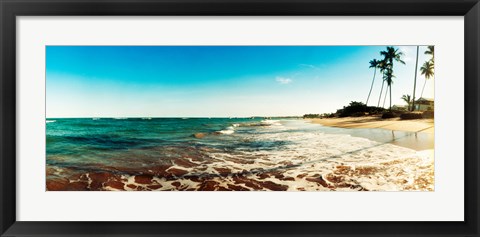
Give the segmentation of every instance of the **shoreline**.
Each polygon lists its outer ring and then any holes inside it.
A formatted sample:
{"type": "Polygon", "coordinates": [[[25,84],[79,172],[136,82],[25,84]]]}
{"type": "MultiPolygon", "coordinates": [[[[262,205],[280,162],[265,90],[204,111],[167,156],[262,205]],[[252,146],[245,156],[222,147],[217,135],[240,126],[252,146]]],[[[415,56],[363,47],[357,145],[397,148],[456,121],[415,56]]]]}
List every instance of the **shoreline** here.
{"type": "Polygon", "coordinates": [[[344,128],[377,128],[391,130],[396,131],[413,132],[417,132],[434,133],[434,120],[432,119],[401,120],[398,118],[386,119],[382,119],[378,117],[371,116],[367,117],[356,117],[334,118],[327,118],[319,119],[321,118],[307,119],[313,123],[320,124],[326,126],[344,128]]]}
{"type": "Polygon", "coordinates": [[[423,150],[434,149],[434,119],[400,120],[399,118],[387,119],[382,119],[378,117],[371,116],[369,117],[356,117],[334,118],[324,118],[306,119],[311,123],[333,128],[339,128],[348,129],[350,134],[354,136],[362,137],[380,142],[385,142],[419,151],[423,150]],[[380,131],[376,133],[369,132],[373,129],[380,131]]]}

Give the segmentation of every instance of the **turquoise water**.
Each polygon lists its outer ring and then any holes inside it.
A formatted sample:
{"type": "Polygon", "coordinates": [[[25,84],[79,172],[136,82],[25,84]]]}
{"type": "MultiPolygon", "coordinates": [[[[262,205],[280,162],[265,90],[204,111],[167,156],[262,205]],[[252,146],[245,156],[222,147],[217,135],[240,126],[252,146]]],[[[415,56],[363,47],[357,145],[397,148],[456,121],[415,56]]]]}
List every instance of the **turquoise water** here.
{"type": "MultiPolygon", "coordinates": [[[[408,140],[416,144],[421,135],[377,129],[345,129],[326,127],[310,123],[304,119],[224,118],[79,118],[48,118],[46,124],[46,190],[68,190],[72,191],[85,190],[224,190],[319,190],[344,189],[367,190],[392,188],[382,186],[358,185],[358,173],[345,173],[345,164],[374,166],[380,172],[385,172],[381,164],[386,161],[403,164],[405,157],[416,157],[422,162],[426,156],[417,154],[414,150],[394,145],[392,139],[408,140]],[[342,179],[334,178],[340,174],[345,175],[342,179]],[[324,181],[333,178],[328,184],[324,181]]],[[[402,189],[404,181],[400,180],[401,185],[394,188],[402,189]]],[[[384,175],[377,179],[383,181],[384,175]]],[[[427,168],[421,172],[430,172],[427,168]]],[[[411,174],[397,177],[404,178],[411,174]]]]}
{"type": "MultiPolygon", "coordinates": [[[[186,146],[206,145],[209,144],[218,147],[227,146],[227,143],[220,144],[219,141],[228,140],[228,136],[207,136],[201,141],[193,136],[199,133],[222,135],[222,132],[227,133],[232,126],[241,123],[257,123],[263,120],[259,118],[255,119],[239,118],[241,119],[219,118],[127,118],[126,119],[104,118],[95,119],[89,118],[67,119],[61,118],[49,118],[46,125],[47,155],[67,155],[76,161],[85,156],[94,155],[99,159],[111,153],[123,152],[127,150],[140,149],[152,147],[177,145],[186,146]]],[[[249,133],[248,129],[236,133],[249,133]]],[[[52,161],[47,159],[47,163],[52,161]]]]}
{"type": "Polygon", "coordinates": [[[258,122],[262,119],[240,119],[218,118],[211,119],[205,118],[149,118],[145,119],[139,118],[117,119],[109,118],[93,119],[89,118],[71,119],[59,119],[53,118],[47,120],[47,154],[72,154],[72,149],[74,150],[79,147],[83,148],[83,152],[92,150],[99,152],[132,149],[136,149],[155,146],[170,145],[178,143],[194,145],[196,140],[193,135],[196,133],[211,133],[220,132],[235,124],[249,122],[258,122]]]}
{"type": "Polygon", "coordinates": [[[202,147],[219,150],[228,151],[240,150],[277,149],[282,143],[281,141],[273,142],[269,141],[251,140],[242,139],[242,137],[258,133],[267,132],[257,128],[271,125],[263,122],[264,118],[118,118],[101,118],[97,119],[87,118],[48,118],[46,125],[46,139],[47,165],[80,169],[93,169],[100,165],[123,167],[127,165],[142,166],[154,162],[158,164],[169,164],[171,160],[188,151],[194,156],[202,156],[197,151],[202,147]]]}

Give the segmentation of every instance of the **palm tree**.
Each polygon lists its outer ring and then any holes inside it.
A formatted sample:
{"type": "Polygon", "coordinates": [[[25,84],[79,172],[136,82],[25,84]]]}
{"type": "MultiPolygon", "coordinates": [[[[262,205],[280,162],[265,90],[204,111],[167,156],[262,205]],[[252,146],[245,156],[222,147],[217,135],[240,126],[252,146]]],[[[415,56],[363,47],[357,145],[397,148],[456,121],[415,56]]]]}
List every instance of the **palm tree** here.
{"type": "Polygon", "coordinates": [[[389,86],[387,84],[386,91],[386,92],[384,96],[384,100],[382,106],[383,109],[385,106],[385,104],[388,93],[389,86]]]}
{"type": "Polygon", "coordinates": [[[382,61],[379,61],[378,67],[383,76],[382,77],[382,85],[380,93],[379,98],[377,105],[378,108],[381,100],[381,98],[382,94],[385,81],[385,76],[384,71],[385,73],[387,63],[386,62],[385,60],[380,60],[382,61]]]}
{"type": "Polygon", "coordinates": [[[395,61],[405,64],[405,62],[400,58],[404,55],[403,52],[400,52],[399,49],[396,49],[392,46],[388,46],[386,51],[381,51],[380,54],[384,56],[388,63],[393,66],[393,61],[395,61]]]}
{"type": "Polygon", "coordinates": [[[381,51],[380,54],[384,56],[387,63],[387,70],[385,74],[386,76],[386,80],[388,88],[389,86],[390,101],[390,105],[389,107],[391,111],[391,109],[392,97],[391,99],[392,94],[391,93],[393,81],[392,78],[394,77],[393,72],[393,65],[394,61],[399,62],[403,64],[405,64],[405,62],[400,58],[403,56],[403,52],[400,52],[399,49],[395,49],[394,47],[390,46],[388,46],[386,51],[381,51]]]}
{"type": "Polygon", "coordinates": [[[392,73],[390,69],[387,68],[384,75],[385,75],[385,79],[384,79],[387,83],[386,93],[385,94],[384,101],[382,106],[384,109],[385,105],[386,99],[387,98],[387,94],[390,94],[390,110],[391,108],[391,84],[393,84],[392,78],[395,77],[392,73]]]}
{"type": "Polygon", "coordinates": [[[420,69],[421,73],[421,75],[425,75],[425,81],[422,90],[420,98],[423,96],[424,89],[426,84],[427,80],[433,77],[434,73],[434,67],[433,63],[430,62],[432,61],[426,61],[420,69]]]}
{"type": "MultiPolygon", "coordinates": [[[[417,74],[418,62],[419,46],[417,46],[416,61],[415,67],[414,80],[414,84],[413,95],[412,102],[411,111],[414,111],[415,109],[415,98],[416,84],[417,74]]],[[[409,110],[410,112],[410,109],[409,110]]]]}
{"type": "Polygon", "coordinates": [[[430,55],[433,57],[429,60],[433,63],[431,64],[434,64],[434,46],[427,46],[427,49],[424,53],[428,55],[430,55]]]}
{"type": "Polygon", "coordinates": [[[380,61],[379,61],[375,59],[374,59],[369,62],[370,64],[369,68],[374,68],[374,74],[370,90],[365,104],[366,105],[368,106],[368,101],[371,94],[372,89],[374,84],[376,73],[376,69],[378,68],[380,61]]]}
{"type": "Polygon", "coordinates": [[[411,96],[407,94],[408,95],[404,95],[400,98],[403,100],[407,103],[407,108],[408,112],[410,110],[411,96]]]}

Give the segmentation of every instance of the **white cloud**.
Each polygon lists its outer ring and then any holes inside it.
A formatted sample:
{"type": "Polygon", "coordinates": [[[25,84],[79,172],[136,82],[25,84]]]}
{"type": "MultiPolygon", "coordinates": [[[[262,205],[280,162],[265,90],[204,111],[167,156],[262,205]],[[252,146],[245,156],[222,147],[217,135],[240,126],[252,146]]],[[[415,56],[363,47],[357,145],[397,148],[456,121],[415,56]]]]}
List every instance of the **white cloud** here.
{"type": "Polygon", "coordinates": [[[292,79],[288,78],[280,77],[276,77],[276,81],[281,84],[290,84],[292,81],[292,79]]]}

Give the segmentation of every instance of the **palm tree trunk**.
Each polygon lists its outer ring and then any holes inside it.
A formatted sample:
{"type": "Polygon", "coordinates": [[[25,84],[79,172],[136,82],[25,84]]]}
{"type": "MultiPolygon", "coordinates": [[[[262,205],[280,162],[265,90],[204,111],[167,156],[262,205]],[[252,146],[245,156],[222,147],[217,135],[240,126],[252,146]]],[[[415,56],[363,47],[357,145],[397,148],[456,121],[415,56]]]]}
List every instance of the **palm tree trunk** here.
{"type": "Polygon", "coordinates": [[[391,90],[391,86],[390,84],[389,89],[390,93],[389,91],[390,103],[389,109],[391,112],[392,106],[392,95],[391,90]]]}
{"type": "Polygon", "coordinates": [[[365,105],[368,106],[368,101],[372,91],[373,87],[376,74],[376,67],[374,70],[374,75],[371,86],[367,99],[365,105]]]}
{"type": "Polygon", "coordinates": [[[388,90],[388,86],[389,88],[388,84],[386,90],[383,103],[382,107],[385,108],[386,96],[387,98],[388,90]]]}
{"type": "Polygon", "coordinates": [[[419,46],[417,46],[416,62],[415,69],[414,80],[414,84],[412,103],[411,111],[414,111],[415,109],[415,98],[416,82],[417,74],[418,60],[419,46]]]}
{"type": "Polygon", "coordinates": [[[420,98],[423,96],[424,89],[427,81],[427,80],[426,78],[422,89],[422,90],[420,98]]]}
{"type": "Polygon", "coordinates": [[[382,85],[379,98],[377,106],[378,108],[380,103],[383,90],[384,82],[385,82],[383,79],[382,84],[382,85]]]}

